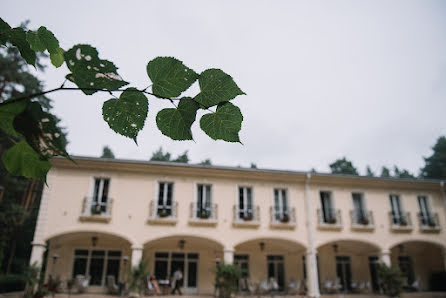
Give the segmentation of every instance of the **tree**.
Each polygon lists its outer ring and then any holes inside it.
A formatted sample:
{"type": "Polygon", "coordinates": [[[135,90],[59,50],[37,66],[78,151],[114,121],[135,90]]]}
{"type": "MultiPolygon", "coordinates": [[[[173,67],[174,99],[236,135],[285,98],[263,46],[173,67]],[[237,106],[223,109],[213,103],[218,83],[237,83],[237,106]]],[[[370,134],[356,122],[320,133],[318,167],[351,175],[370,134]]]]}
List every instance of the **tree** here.
{"type": "Polygon", "coordinates": [[[375,176],[373,172],[370,167],[370,166],[367,165],[366,170],[366,176],[370,177],[374,177],[375,176]]]}
{"type": "Polygon", "coordinates": [[[212,165],[212,163],[210,159],[206,159],[202,161],[198,164],[203,165],[212,165]]]}
{"type": "Polygon", "coordinates": [[[175,107],[162,109],[156,116],[157,127],[166,136],[174,140],[193,140],[191,126],[195,122],[197,113],[200,109],[206,112],[200,119],[200,127],[212,140],[223,140],[229,142],[240,142],[239,133],[243,119],[240,109],[234,105],[230,101],[239,95],[245,94],[237,85],[231,76],[219,69],[211,68],[199,73],[184,65],[182,61],[172,57],[157,57],[149,61],[146,68],[150,82],[147,88],[123,87],[130,84],[118,74],[116,66],[111,61],[100,59],[97,49],[87,44],[78,44],[65,51],[59,46],[59,42],[51,31],[42,26],[35,31],[12,27],[0,18],[0,45],[10,48],[16,47],[25,61],[31,65],[36,65],[36,53],[48,52],[52,63],[56,67],[66,64],[71,73],[66,75],[66,80],[60,87],[45,91],[12,98],[0,102],[0,128],[15,144],[3,154],[2,159],[6,169],[15,175],[41,179],[45,181],[47,173],[51,167],[50,158],[54,156],[62,156],[69,158],[62,135],[54,115],[42,110],[42,105],[34,100],[36,97],[64,90],[80,90],[86,95],[92,95],[97,92],[107,92],[113,97],[104,102],[102,112],[103,118],[112,130],[137,142],[137,136],[143,128],[147,117],[149,104],[148,95],[170,103],[175,107]],[[195,97],[180,97],[188,88],[198,80],[200,91],[195,97]],[[65,87],[66,83],[75,85],[77,87],[65,87]],[[120,94],[118,99],[115,93],[120,94]]]}
{"type": "Polygon", "coordinates": [[[384,165],[381,169],[381,172],[380,177],[385,178],[389,178],[391,177],[390,170],[386,167],[384,165]]]}
{"type": "Polygon", "coordinates": [[[337,160],[331,164],[329,166],[331,170],[331,173],[336,174],[343,174],[358,175],[358,173],[357,169],[353,166],[352,162],[348,161],[344,156],[342,159],[337,160]]]}
{"type": "Polygon", "coordinates": [[[257,169],[257,165],[256,164],[251,162],[250,167],[251,168],[253,169],[257,169]]]}
{"type": "Polygon", "coordinates": [[[112,151],[108,146],[104,146],[103,149],[103,154],[102,152],[101,158],[107,158],[114,159],[115,157],[112,151]]]}
{"type": "Polygon", "coordinates": [[[415,178],[415,176],[411,174],[408,170],[404,169],[400,170],[395,164],[394,169],[394,177],[397,178],[415,178]]]}
{"type": "Polygon", "coordinates": [[[425,166],[421,170],[421,176],[425,178],[436,179],[446,179],[446,136],[442,136],[437,139],[436,144],[432,147],[433,153],[430,157],[424,158],[425,166]]]}
{"type": "Polygon", "coordinates": [[[187,150],[180,155],[174,160],[172,161],[175,162],[184,163],[188,163],[189,161],[188,155],[188,151],[187,150]]]}
{"type": "Polygon", "coordinates": [[[150,161],[166,161],[166,162],[171,160],[171,154],[168,152],[164,153],[162,147],[159,147],[159,149],[153,153],[151,159],[150,157],[150,161]]]}
{"type": "Polygon", "coordinates": [[[390,297],[398,297],[401,293],[403,289],[404,281],[404,276],[398,267],[390,267],[384,264],[380,264],[378,268],[378,275],[381,287],[384,292],[384,294],[390,297]]]}

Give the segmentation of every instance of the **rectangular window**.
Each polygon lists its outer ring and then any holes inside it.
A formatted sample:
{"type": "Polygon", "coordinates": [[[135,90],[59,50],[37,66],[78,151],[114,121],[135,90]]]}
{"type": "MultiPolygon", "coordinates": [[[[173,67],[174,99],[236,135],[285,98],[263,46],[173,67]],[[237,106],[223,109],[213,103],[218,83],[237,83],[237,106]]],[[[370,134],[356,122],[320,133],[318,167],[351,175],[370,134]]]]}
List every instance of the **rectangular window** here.
{"type": "Polygon", "coordinates": [[[404,223],[404,221],[407,225],[401,203],[400,198],[398,195],[391,195],[389,196],[391,205],[392,213],[393,224],[400,225],[404,223]]]}
{"type": "Polygon", "coordinates": [[[211,215],[212,210],[211,205],[211,185],[206,185],[200,184],[198,185],[197,186],[197,196],[196,217],[199,218],[209,218],[211,215]]]}
{"type": "Polygon", "coordinates": [[[238,254],[234,255],[234,264],[238,266],[241,270],[242,274],[242,278],[249,278],[249,255],[243,254],[238,254]]]}
{"type": "Polygon", "coordinates": [[[92,199],[91,213],[96,214],[105,213],[107,210],[107,205],[109,193],[110,178],[95,178],[93,194],[92,199]]]}
{"type": "Polygon", "coordinates": [[[181,269],[183,274],[183,278],[181,282],[184,287],[191,289],[196,289],[198,284],[199,253],[179,253],[159,252],[155,252],[154,274],[158,280],[170,280],[177,269],[181,269]]]}
{"type": "Polygon", "coordinates": [[[280,221],[288,221],[289,219],[288,201],[287,196],[287,190],[285,189],[274,189],[274,216],[275,220],[280,221]]]}
{"type": "Polygon", "coordinates": [[[336,223],[336,218],[333,206],[332,196],[331,192],[326,191],[322,191],[321,190],[320,195],[322,210],[322,218],[324,223],[336,223]]]}
{"type": "Polygon", "coordinates": [[[268,279],[272,278],[276,281],[279,288],[279,290],[283,290],[285,285],[285,274],[284,263],[284,259],[283,255],[268,255],[267,258],[267,265],[268,279]]]}
{"type": "Polygon", "coordinates": [[[111,275],[115,277],[115,282],[119,281],[119,276],[121,260],[121,251],[90,250],[89,250],[76,249],[74,253],[74,260],[73,265],[72,276],[74,279],[77,275],[90,276],[90,285],[96,285],[100,286],[105,284],[106,276],[111,275]]]}
{"type": "Polygon", "coordinates": [[[160,182],[159,184],[159,188],[157,206],[157,212],[158,216],[163,217],[172,215],[173,197],[173,183],[165,182],[160,182]]]}
{"type": "Polygon", "coordinates": [[[421,223],[424,225],[435,225],[435,223],[431,215],[430,209],[427,198],[426,196],[418,196],[418,200],[420,211],[420,215],[421,223]]]}
{"type": "Polygon", "coordinates": [[[351,285],[352,281],[351,276],[351,264],[350,257],[348,256],[336,256],[336,271],[338,279],[340,282],[341,289],[340,289],[342,292],[351,291],[351,285]]]}
{"type": "Polygon", "coordinates": [[[353,207],[353,211],[354,223],[357,224],[368,224],[368,220],[366,210],[365,208],[364,197],[362,193],[352,193],[353,207]]]}
{"type": "Polygon", "coordinates": [[[251,220],[252,220],[254,215],[253,212],[252,187],[239,187],[239,204],[238,206],[239,214],[238,214],[240,219],[251,220]]]}
{"type": "Polygon", "coordinates": [[[401,271],[407,282],[406,283],[407,285],[411,285],[413,284],[415,280],[415,276],[413,266],[412,260],[410,256],[399,256],[398,259],[398,264],[401,271]]]}

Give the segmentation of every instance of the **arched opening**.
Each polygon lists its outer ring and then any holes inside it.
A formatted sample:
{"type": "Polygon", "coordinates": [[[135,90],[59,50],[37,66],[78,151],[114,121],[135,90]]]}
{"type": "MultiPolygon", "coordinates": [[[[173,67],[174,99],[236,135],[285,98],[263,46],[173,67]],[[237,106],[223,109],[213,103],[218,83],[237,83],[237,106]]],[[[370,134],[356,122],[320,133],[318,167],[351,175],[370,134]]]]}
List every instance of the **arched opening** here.
{"type": "MultiPolygon", "coordinates": [[[[258,238],[243,242],[235,246],[234,257],[234,263],[241,267],[244,279],[255,285],[259,285],[263,282],[274,280],[281,291],[286,290],[289,284],[293,283],[298,291],[304,289],[306,274],[306,266],[305,257],[306,249],[302,244],[289,240],[277,238],[258,238]]],[[[241,291],[250,289],[242,288],[241,291]]],[[[247,286],[242,283],[242,287],[247,286]]]]}
{"type": "Polygon", "coordinates": [[[330,242],[320,246],[317,250],[317,263],[319,275],[319,286],[322,293],[363,293],[378,292],[379,288],[377,268],[379,264],[379,259],[380,247],[367,242],[352,240],[340,240],[330,242]]]}
{"type": "Polygon", "coordinates": [[[446,291],[445,268],[445,261],[443,253],[444,247],[436,243],[421,241],[407,241],[394,245],[391,249],[391,261],[393,266],[397,266],[402,272],[404,276],[404,290],[409,291],[446,291]]]}
{"type": "Polygon", "coordinates": [[[214,272],[216,265],[223,257],[223,245],[214,240],[188,235],[176,235],[157,239],[149,241],[144,245],[143,256],[147,262],[149,272],[156,277],[160,286],[162,293],[167,295],[172,289],[168,284],[177,269],[181,270],[183,276],[182,285],[182,291],[187,294],[212,294],[214,291],[214,272]]]}
{"type": "Polygon", "coordinates": [[[128,240],[113,234],[98,232],[72,232],[51,237],[48,241],[48,245],[46,265],[46,278],[50,275],[65,282],[72,279],[84,280],[83,284],[88,292],[105,292],[108,284],[112,283],[117,286],[121,282],[126,281],[129,273],[129,260],[131,256],[131,244],[128,240]]]}

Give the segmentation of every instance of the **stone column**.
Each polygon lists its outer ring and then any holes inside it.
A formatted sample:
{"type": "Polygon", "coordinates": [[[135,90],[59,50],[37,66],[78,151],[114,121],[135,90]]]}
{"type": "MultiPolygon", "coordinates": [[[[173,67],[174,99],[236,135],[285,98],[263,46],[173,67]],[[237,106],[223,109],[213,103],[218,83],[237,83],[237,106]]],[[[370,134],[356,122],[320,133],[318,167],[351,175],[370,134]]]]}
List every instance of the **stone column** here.
{"type": "Polygon", "coordinates": [[[132,247],[131,265],[132,268],[137,266],[141,260],[142,259],[142,255],[143,249],[142,247],[132,247]]]}
{"type": "Polygon", "coordinates": [[[234,250],[231,248],[225,248],[224,251],[224,263],[227,264],[233,264],[234,260],[234,250]]]}
{"type": "Polygon", "coordinates": [[[34,264],[35,263],[40,267],[42,267],[43,259],[44,254],[46,249],[46,244],[44,243],[37,243],[33,242],[32,245],[32,250],[30,260],[30,265],[34,264]]]}
{"type": "Polygon", "coordinates": [[[318,270],[317,265],[316,252],[314,251],[307,251],[306,256],[307,278],[308,297],[320,297],[319,283],[318,276],[318,270]]]}
{"type": "Polygon", "coordinates": [[[391,254],[390,250],[382,250],[380,254],[380,261],[389,267],[391,266],[391,254]]]}

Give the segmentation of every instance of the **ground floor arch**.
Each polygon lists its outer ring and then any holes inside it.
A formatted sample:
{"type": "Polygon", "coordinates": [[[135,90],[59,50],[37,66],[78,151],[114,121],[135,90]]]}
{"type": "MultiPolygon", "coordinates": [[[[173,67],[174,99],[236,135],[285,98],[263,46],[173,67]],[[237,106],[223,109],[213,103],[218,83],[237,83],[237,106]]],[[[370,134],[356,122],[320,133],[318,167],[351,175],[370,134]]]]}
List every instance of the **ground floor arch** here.
{"type": "Polygon", "coordinates": [[[446,254],[445,247],[434,242],[420,241],[404,241],[393,245],[390,250],[391,260],[392,265],[397,267],[403,272],[405,280],[404,284],[405,291],[446,291],[446,281],[445,277],[446,265],[446,254]]]}
{"type": "Polygon", "coordinates": [[[378,269],[380,261],[379,257],[381,252],[380,248],[376,245],[367,242],[355,240],[340,240],[329,242],[319,246],[317,249],[317,259],[319,286],[322,293],[364,293],[379,292],[378,269]]]}

